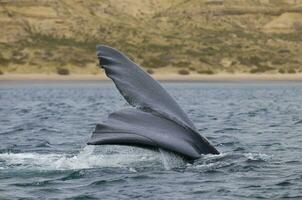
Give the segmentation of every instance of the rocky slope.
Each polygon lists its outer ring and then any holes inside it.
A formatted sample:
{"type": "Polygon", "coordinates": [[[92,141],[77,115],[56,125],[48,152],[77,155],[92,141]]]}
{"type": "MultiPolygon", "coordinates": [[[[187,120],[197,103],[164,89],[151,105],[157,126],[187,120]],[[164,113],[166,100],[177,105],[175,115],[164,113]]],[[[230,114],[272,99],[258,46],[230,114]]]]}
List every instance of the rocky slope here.
{"type": "Polygon", "coordinates": [[[5,73],[56,73],[59,68],[69,69],[73,73],[99,73],[95,55],[95,45],[99,43],[111,45],[123,51],[142,66],[158,71],[177,71],[182,68],[195,73],[205,73],[209,74],[223,72],[234,73],[238,72],[257,73],[293,73],[302,72],[302,0],[164,0],[97,0],[0,0],[0,70],[5,73]]]}

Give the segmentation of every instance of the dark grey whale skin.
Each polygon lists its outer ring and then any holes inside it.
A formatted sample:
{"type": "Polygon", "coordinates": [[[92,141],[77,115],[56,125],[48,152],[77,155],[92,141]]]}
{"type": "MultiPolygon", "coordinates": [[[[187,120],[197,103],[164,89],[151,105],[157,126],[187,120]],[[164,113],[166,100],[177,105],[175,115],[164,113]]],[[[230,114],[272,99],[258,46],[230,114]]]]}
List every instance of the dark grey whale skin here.
{"type": "Polygon", "coordinates": [[[193,160],[198,158],[203,154],[219,154],[218,150],[208,142],[205,138],[200,135],[193,124],[184,112],[176,102],[157,81],[150,76],[136,64],[130,60],[127,56],[115,49],[104,45],[97,45],[97,55],[100,62],[100,66],[104,69],[107,76],[112,79],[119,91],[125,99],[132,107],[115,112],[109,115],[108,119],[101,124],[98,124],[90,139],[87,144],[90,145],[106,145],[110,144],[121,145],[136,146],[144,148],[156,149],[160,148],[180,155],[189,160],[193,160]]]}

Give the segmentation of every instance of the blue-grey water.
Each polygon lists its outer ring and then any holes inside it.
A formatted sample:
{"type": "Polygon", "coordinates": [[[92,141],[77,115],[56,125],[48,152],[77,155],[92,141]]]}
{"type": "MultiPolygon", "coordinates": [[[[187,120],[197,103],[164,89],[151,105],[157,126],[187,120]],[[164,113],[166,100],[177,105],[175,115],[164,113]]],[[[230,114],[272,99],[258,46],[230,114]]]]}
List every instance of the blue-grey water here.
{"type": "Polygon", "coordinates": [[[111,82],[10,82],[2,81],[0,85],[0,199],[139,199],[280,199],[285,198],[302,199],[302,82],[260,82],[210,83],[204,82],[188,83],[163,83],[164,87],[169,91],[188,114],[202,135],[206,136],[222,154],[217,156],[203,156],[193,164],[186,164],[179,158],[168,152],[161,151],[155,152],[136,148],[115,146],[85,146],[96,124],[107,118],[108,114],[125,106],[125,102],[111,82]]]}

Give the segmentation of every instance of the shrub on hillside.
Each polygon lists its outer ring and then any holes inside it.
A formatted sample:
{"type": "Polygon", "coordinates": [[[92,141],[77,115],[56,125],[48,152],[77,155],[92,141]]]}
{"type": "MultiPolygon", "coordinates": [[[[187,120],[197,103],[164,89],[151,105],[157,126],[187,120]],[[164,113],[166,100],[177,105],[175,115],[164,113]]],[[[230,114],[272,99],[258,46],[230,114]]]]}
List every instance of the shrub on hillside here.
{"type": "Polygon", "coordinates": [[[252,69],[251,68],[250,73],[256,74],[254,73],[259,73],[264,72],[258,69],[260,68],[254,68],[256,69],[252,69]]]}
{"type": "Polygon", "coordinates": [[[214,71],[213,71],[209,69],[205,70],[198,70],[197,73],[200,74],[206,74],[210,75],[214,74],[214,71]]]}
{"type": "Polygon", "coordinates": [[[289,69],[287,72],[290,74],[295,74],[296,73],[295,69],[289,69]]]}
{"type": "Polygon", "coordinates": [[[0,70],[0,75],[3,75],[4,74],[3,71],[0,70]]]}
{"type": "Polygon", "coordinates": [[[189,75],[190,73],[188,70],[184,69],[180,69],[179,71],[178,69],[178,74],[183,75],[189,75]]]}
{"type": "Polygon", "coordinates": [[[243,56],[239,56],[238,59],[240,63],[245,65],[248,66],[261,66],[261,63],[264,62],[263,58],[259,56],[255,55],[251,55],[253,56],[247,56],[249,57],[243,56]]]}
{"type": "Polygon", "coordinates": [[[152,69],[148,69],[145,71],[149,74],[154,74],[154,71],[152,69]]]}
{"type": "Polygon", "coordinates": [[[10,60],[5,58],[0,52],[0,65],[5,66],[7,66],[9,64],[10,60]]]}
{"type": "Polygon", "coordinates": [[[68,69],[64,68],[58,68],[57,70],[57,74],[62,75],[69,75],[70,73],[70,71],[68,69]]]}
{"type": "Polygon", "coordinates": [[[195,67],[189,67],[190,72],[191,71],[195,71],[196,70],[195,67]]]}
{"type": "Polygon", "coordinates": [[[145,59],[142,64],[142,66],[150,68],[159,68],[164,67],[170,64],[171,63],[167,60],[159,57],[151,57],[146,59],[145,59]]]}
{"type": "Polygon", "coordinates": [[[263,73],[269,71],[274,70],[274,68],[269,66],[258,66],[255,68],[250,70],[250,73],[263,73]]]}
{"type": "Polygon", "coordinates": [[[279,69],[278,72],[282,74],[286,73],[285,72],[285,70],[283,69],[279,69]]]}

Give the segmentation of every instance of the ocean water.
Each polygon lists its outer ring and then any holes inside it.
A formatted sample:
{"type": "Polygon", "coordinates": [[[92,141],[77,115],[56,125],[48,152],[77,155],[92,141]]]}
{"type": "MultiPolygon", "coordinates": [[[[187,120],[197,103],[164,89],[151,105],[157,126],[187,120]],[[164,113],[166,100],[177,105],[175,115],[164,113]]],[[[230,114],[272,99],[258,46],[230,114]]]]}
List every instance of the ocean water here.
{"type": "Polygon", "coordinates": [[[0,86],[0,199],[145,199],[284,199],[302,199],[302,82],[237,82],[229,83],[193,82],[175,82],[163,83],[164,87],[170,92],[187,113],[203,136],[207,137],[222,154],[216,156],[210,155],[203,156],[192,164],[185,163],[182,159],[171,153],[162,150],[152,151],[132,147],[110,146],[85,146],[96,124],[107,118],[108,114],[125,106],[125,102],[111,82],[13,82],[1,81],[0,86]]]}

